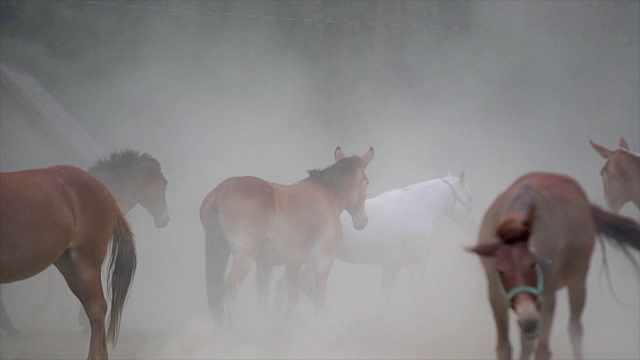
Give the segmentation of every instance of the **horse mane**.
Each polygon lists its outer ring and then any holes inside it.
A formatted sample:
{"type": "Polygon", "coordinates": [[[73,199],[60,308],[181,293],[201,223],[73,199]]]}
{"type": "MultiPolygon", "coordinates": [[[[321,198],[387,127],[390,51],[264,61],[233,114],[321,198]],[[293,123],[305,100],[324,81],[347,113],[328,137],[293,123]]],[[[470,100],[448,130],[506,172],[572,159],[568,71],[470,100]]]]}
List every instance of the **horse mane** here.
{"type": "Polygon", "coordinates": [[[363,166],[361,157],[353,155],[355,156],[346,157],[339,161],[327,167],[318,169],[308,170],[309,177],[327,185],[328,187],[333,189],[342,186],[345,176],[353,170],[363,166]]]}
{"type": "Polygon", "coordinates": [[[520,241],[527,241],[531,233],[534,221],[535,209],[535,188],[530,184],[526,183],[516,189],[512,196],[511,200],[507,208],[507,214],[501,219],[496,228],[496,234],[504,243],[511,244],[520,241]]]}
{"type": "Polygon", "coordinates": [[[89,167],[88,172],[104,182],[109,188],[117,187],[129,179],[136,167],[143,164],[151,164],[155,172],[160,172],[160,163],[149,154],[130,149],[126,149],[119,151],[115,151],[107,157],[99,159],[91,166],[89,167]]]}

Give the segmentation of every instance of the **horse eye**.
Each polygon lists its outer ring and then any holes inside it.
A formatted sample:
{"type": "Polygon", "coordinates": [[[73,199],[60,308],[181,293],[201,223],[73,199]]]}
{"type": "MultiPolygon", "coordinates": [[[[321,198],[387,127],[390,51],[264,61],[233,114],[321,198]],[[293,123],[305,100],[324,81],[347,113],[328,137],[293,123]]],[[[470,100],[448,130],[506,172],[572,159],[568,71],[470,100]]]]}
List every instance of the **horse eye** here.
{"type": "Polygon", "coordinates": [[[536,263],[532,263],[530,267],[533,269],[535,268],[536,263]]]}

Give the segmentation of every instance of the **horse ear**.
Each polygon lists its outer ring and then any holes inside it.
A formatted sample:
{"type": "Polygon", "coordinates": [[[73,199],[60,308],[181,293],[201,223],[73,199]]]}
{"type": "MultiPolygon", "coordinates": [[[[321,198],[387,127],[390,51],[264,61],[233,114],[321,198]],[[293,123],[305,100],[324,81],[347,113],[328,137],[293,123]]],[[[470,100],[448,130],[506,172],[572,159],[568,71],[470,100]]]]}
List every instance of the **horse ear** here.
{"type": "Polygon", "coordinates": [[[596,143],[591,140],[589,140],[589,142],[591,145],[603,158],[608,159],[611,155],[613,152],[603,146],[596,143]]]}
{"type": "Polygon", "coordinates": [[[459,183],[462,185],[466,184],[465,183],[465,174],[464,169],[460,174],[458,178],[459,179],[459,183]]]}
{"type": "Polygon", "coordinates": [[[629,150],[629,147],[625,138],[623,137],[621,137],[620,141],[619,146],[627,150],[629,150]]]}
{"type": "Polygon", "coordinates": [[[345,156],[343,152],[339,146],[335,149],[334,153],[335,161],[337,162],[343,159],[345,156]]]}
{"type": "Polygon", "coordinates": [[[465,248],[466,251],[473,252],[483,257],[494,257],[497,250],[502,243],[498,242],[491,242],[493,243],[489,243],[479,244],[474,247],[469,248],[465,248]]]}
{"type": "Polygon", "coordinates": [[[366,167],[373,157],[374,153],[374,150],[371,146],[367,153],[360,157],[363,163],[363,166],[366,167]]]}

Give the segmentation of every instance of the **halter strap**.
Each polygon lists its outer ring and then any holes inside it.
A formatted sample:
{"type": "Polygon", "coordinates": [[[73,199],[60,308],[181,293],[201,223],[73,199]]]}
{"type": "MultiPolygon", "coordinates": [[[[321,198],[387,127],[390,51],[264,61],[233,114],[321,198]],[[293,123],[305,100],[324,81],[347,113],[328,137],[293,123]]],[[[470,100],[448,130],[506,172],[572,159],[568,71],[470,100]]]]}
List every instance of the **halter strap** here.
{"type": "Polygon", "coordinates": [[[537,285],[535,288],[527,285],[518,286],[511,290],[507,293],[502,282],[499,271],[496,271],[496,275],[498,287],[500,291],[506,299],[508,303],[512,303],[511,302],[515,296],[521,293],[529,293],[539,298],[542,293],[544,285],[542,271],[539,263],[535,263],[535,268],[537,279],[537,285]]]}
{"type": "Polygon", "coordinates": [[[459,195],[458,191],[457,191],[452,183],[447,180],[443,178],[441,180],[445,183],[452,189],[454,196],[454,208],[456,202],[460,202],[465,209],[465,210],[469,211],[470,209],[469,205],[465,203],[459,195]]]}

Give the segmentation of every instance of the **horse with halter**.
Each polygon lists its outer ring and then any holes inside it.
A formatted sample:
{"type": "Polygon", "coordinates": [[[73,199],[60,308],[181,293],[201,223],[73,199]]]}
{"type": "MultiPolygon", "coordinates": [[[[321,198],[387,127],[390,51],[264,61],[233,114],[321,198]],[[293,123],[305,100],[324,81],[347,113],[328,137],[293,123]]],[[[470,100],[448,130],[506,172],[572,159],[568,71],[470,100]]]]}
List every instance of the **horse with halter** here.
{"type": "Polygon", "coordinates": [[[603,180],[604,189],[604,193],[608,209],[616,213],[628,202],[631,201],[640,209],[640,154],[630,151],[626,140],[622,137],[617,149],[611,150],[590,140],[591,146],[607,161],[600,172],[603,180]]]}
{"type": "MultiPolygon", "coordinates": [[[[389,190],[374,198],[365,201],[369,223],[365,229],[356,230],[348,226],[348,214],[343,213],[341,217],[343,228],[343,241],[336,258],[352,264],[378,265],[382,267],[381,290],[384,302],[389,303],[396,278],[399,270],[406,267],[411,273],[415,299],[419,299],[418,293],[426,264],[427,252],[425,248],[433,229],[435,221],[443,214],[459,224],[463,223],[471,212],[472,200],[471,194],[465,180],[465,175],[462,171],[458,177],[449,174],[447,177],[425,181],[400,189],[389,190]]],[[[305,267],[302,278],[301,288],[313,297],[312,277],[308,275],[313,272],[313,265],[305,267]]],[[[277,284],[279,299],[277,303],[281,302],[284,280],[283,276],[277,284]]]]}
{"type": "Polygon", "coordinates": [[[10,283],[34,276],[53,264],[62,274],[72,292],[81,302],[90,322],[91,332],[88,359],[104,359],[108,357],[106,343],[107,337],[116,344],[121,314],[136,269],[136,254],[133,234],[114,197],[103,183],[83,170],[72,166],[55,166],[49,168],[0,173],[0,276],[0,283],[10,283]],[[107,307],[103,292],[101,269],[112,238],[107,282],[111,300],[108,329],[105,334],[105,318],[107,307]]]}
{"type": "Polygon", "coordinates": [[[520,359],[528,359],[533,351],[536,338],[535,358],[546,359],[551,357],[549,341],[556,300],[556,291],[568,287],[570,313],[569,332],[575,358],[583,358],[582,342],[583,332],[581,316],[586,303],[586,279],[597,232],[604,235],[607,239],[622,246],[630,246],[640,252],[640,225],[631,219],[611,213],[591,204],[581,186],[572,178],[560,174],[535,172],[523,175],[496,199],[487,211],[481,225],[477,245],[468,250],[480,255],[488,282],[488,292],[497,330],[497,358],[509,360],[512,356],[512,349],[508,336],[508,311],[511,307],[516,314],[521,332],[522,351],[520,359]]]}
{"type": "Polygon", "coordinates": [[[288,312],[294,309],[299,299],[298,282],[301,265],[311,259],[317,266],[316,283],[319,307],[324,304],[326,283],[334,259],[342,239],[341,213],[345,210],[351,215],[354,227],[361,229],[365,227],[368,220],[364,205],[368,180],[364,170],[374,155],[373,147],[364,155],[346,157],[339,146],[334,151],[335,163],[324,169],[309,171],[308,177],[291,185],[283,185],[265,181],[256,177],[232,177],[221,182],[204,198],[200,210],[200,219],[206,235],[206,276],[209,305],[216,323],[223,324],[224,302],[233,303],[239,286],[245,277],[253,260],[262,265],[285,265],[289,285],[288,312]],[[233,263],[225,282],[225,273],[229,254],[233,254],[233,263]]]}
{"type": "MultiPolygon", "coordinates": [[[[160,163],[148,154],[128,149],[121,151],[115,151],[108,157],[100,159],[88,169],[88,172],[100,180],[105,184],[116,199],[122,213],[126,214],[139,203],[153,217],[156,227],[161,228],[166,226],[169,220],[168,209],[166,201],[166,191],[167,181],[162,172],[160,163]]],[[[0,301],[0,313],[2,317],[2,328],[12,335],[19,335],[20,333],[11,322],[2,301],[0,301]]],[[[83,328],[83,333],[88,333],[90,328],[88,320],[84,314],[84,310],[79,308],[79,323],[83,328]]]]}

